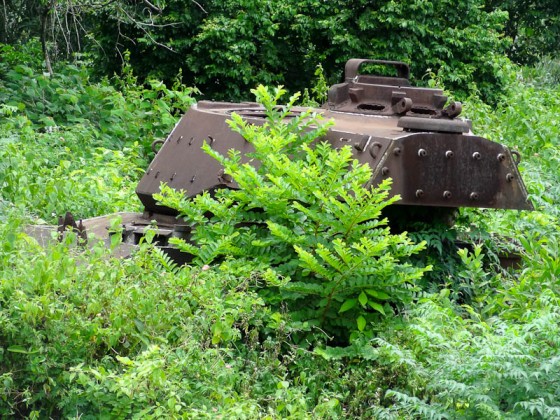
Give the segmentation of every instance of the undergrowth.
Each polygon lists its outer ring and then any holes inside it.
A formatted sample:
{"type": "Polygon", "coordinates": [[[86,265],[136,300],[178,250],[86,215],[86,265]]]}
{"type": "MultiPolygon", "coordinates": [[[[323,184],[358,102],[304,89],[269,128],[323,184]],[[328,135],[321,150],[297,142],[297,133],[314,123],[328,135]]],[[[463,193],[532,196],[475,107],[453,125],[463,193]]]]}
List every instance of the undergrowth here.
{"type": "Polygon", "coordinates": [[[179,267],[153,245],[152,231],[129,259],[114,258],[112,249],[92,239],[90,248],[77,247],[72,234],[43,248],[24,232],[26,223],[53,222],[59,213],[70,209],[83,217],[139,207],[134,200],[133,187],[149,155],[149,143],[165,135],[189,103],[192,91],[183,87],[169,88],[155,82],[139,85],[132,74],[91,84],[86,67],[60,68],[55,76],[43,76],[32,53],[23,61],[12,51],[0,65],[0,294],[0,417],[41,418],[487,418],[560,418],[560,312],[558,133],[560,94],[556,85],[523,82],[510,88],[508,101],[490,108],[473,97],[465,106],[477,132],[522,152],[521,170],[536,212],[461,210],[454,232],[436,226],[411,236],[390,233],[377,212],[390,203],[383,194],[387,185],[367,193],[355,188],[366,172],[351,161],[346,150],[335,153],[326,145],[307,147],[302,126],[280,125],[273,114],[268,126],[257,130],[234,116],[232,127],[257,142],[264,139],[259,157],[269,159],[261,171],[238,164],[236,155],[217,156],[252,194],[236,191],[202,196],[189,205],[176,196],[175,203],[192,221],[199,247],[182,246],[196,254],[195,264],[179,267]],[[495,257],[503,247],[521,253],[521,268],[509,271],[496,268],[495,257]],[[233,226],[249,215],[254,223],[236,232],[233,226]],[[468,242],[463,250],[453,249],[456,237],[468,242]],[[327,197],[325,176],[338,193],[327,197]],[[304,170],[315,172],[315,178],[301,176],[304,170]],[[351,269],[347,262],[368,261],[351,269]],[[287,150],[294,160],[281,155],[287,150]]]}

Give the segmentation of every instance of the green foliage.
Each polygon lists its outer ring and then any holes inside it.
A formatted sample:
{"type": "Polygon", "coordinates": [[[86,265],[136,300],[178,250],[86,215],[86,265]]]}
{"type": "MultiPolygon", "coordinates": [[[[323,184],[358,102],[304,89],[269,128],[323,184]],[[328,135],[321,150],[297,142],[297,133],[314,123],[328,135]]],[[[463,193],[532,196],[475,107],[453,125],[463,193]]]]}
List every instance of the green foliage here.
{"type": "MultiPolygon", "coordinates": [[[[558,333],[558,297],[546,292],[539,298],[541,310],[531,314],[521,323],[505,323],[497,318],[488,323],[475,320],[464,320],[452,312],[450,302],[445,299],[427,299],[413,311],[407,333],[403,331],[401,339],[408,344],[399,346],[392,352],[397,357],[402,358],[399,353],[411,348],[412,352],[405,353],[415,366],[416,372],[425,382],[424,391],[407,386],[387,392],[386,396],[395,402],[391,409],[378,409],[376,414],[385,417],[397,414],[427,418],[557,418],[560,413],[558,370],[560,366],[558,357],[560,344],[556,338],[558,333]]],[[[388,341],[395,342],[395,338],[387,337],[388,341]]]]}
{"type": "MultiPolygon", "coordinates": [[[[146,2],[128,2],[120,0],[100,4],[94,1],[82,1],[79,7],[68,1],[51,2],[37,7],[36,2],[13,1],[4,6],[4,31],[11,36],[0,37],[0,42],[15,42],[9,30],[22,31],[27,39],[45,37],[52,57],[68,57],[77,52],[95,58],[95,67],[100,74],[110,74],[120,69],[127,49],[135,52],[130,61],[143,80],[154,78],[169,81],[183,68],[185,84],[198,86],[204,94],[213,99],[247,99],[249,89],[260,83],[270,85],[285,84],[291,91],[302,91],[309,86],[317,64],[321,63],[331,84],[339,81],[345,61],[351,57],[398,59],[411,64],[415,80],[419,81],[429,69],[440,76],[445,85],[461,93],[479,91],[486,97],[494,98],[508,78],[506,53],[512,40],[503,36],[504,26],[508,21],[508,13],[501,10],[502,5],[490,6],[483,0],[471,0],[460,2],[419,0],[404,2],[389,0],[373,3],[365,0],[341,1],[300,0],[296,1],[210,0],[203,3],[173,0],[146,2]],[[41,31],[41,21],[49,23],[48,34],[41,31]]],[[[545,30],[537,33],[546,37],[555,32],[545,30]]]]}
{"type": "Polygon", "coordinates": [[[55,221],[57,216],[69,211],[81,217],[95,216],[122,210],[138,209],[133,189],[146,163],[146,157],[153,153],[149,147],[153,140],[163,138],[175,124],[180,113],[184,112],[193,101],[191,95],[195,90],[187,88],[178,82],[170,90],[161,82],[153,80],[146,86],[139,86],[129,66],[124,66],[124,76],[113,78],[114,87],[108,80],[91,84],[89,77],[90,70],[84,66],[67,65],[54,75],[45,75],[21,62],[37,48],[31,43],[19,53],[8,47],[4,48],[8,60],[0,64],[0,136],[0,196],[44,220],[55,221]]]}
{"type": "Polygon", "coordinates": [[[507,54],[517,63],[528,65],[536,64],[544,55],[557,55],[559,51],[558,38],[560,34],[560,6],[556,0],[541,0],[533,2],[529,2],[522,0],[488,0],[485,5],[487,10],[502,10],[508,12],[508,18],[505,28],[505,34],[513,40],[513,44],[507,54]]]}
{"type": "Polygon", "coordinates": [[[36,242],[21,231],[22,220],[12,210],[0,228],[0,269],[3,273],[0,283],[0,353],[4,391],[0,404],[1,416],[29,414],[32,410],[55,417],[85,413],[94,417],[122,417],[128,415],[172,416],[191,407],[201,409],[216,404],[226,404],[234,396],[235,378],[224,365],[232,362],[227,350],[211,349],[214,326],[226,317],[230,317],[230,341],[251,323],[265,316],[262,300],[236,282],[234,278],[204,271],[173,267],[162,252],[147,242],[142,244],[131,259],[115,259],[101,241],[89,250],[81,250],[73,245],[75,239],[70,233],[64,242],[42,249],[36,242]],[[220,391],[213,385],[216,378],[232,389],[220,391]]]}
{"type": "MultiPolygon", "coordinates": [[[[62,126],[72,126],[88,132],[87,137],[96,141],[90,147],[101,146],[115,148],[140,142],[147,152],[152,141],[166,136],[180,115],[186,111],[194,102],[192,95],[198,90],[186,87],[177,81],[170,90],[161,81],[148,80],[145,87],[140,86],[129,65],[125,63],[122,77],[114,77],[112,85],[107,79],[95,84],[90,82],[90,69],[84,65],[66,65],[57,73],[50,75],[27,65],[23,60],[25,53],[15,57],[12,63],[0,64],[0,104],[15,107],[32,122],[34,128],[52,132],[62,126]],[[143,124],[134,124],[131,122],[141,120],[143,124]]],[[[27,47],[36,52],[36,46],[33,44],[27,47]]]]}
{"type": "Polygon", "coordinates": [[[45,220],[55,222],[57,216],[69,211],[81,217],[89,217],[129,209],[138,208],[133,191],[141,170],[138,166],[145,162],[140,157],[141,148],[137,143],[120,151],[116,151],[103,148],[93,148],[86,152],[88,135],[92,135],[91,131],[62,130],[57,132],[36,134],[23,132],[20,136],[14,136],[0,148],[0,197],[45,220]]]}
{"type": "Polygon", "coordinates": [[[550,56],[540,57],[540,60],[532,67],[524,67],[522,70],[522,77],[530,84],[534,84],[537,86],[545,88],[549,87],[553,89],[557,88],[560,83],[560,59],[550,56]]]}
{"type": "Polygon", "coordinates": [[[264,3],[247,1],[220,2],[220,9],[209,8],[209,15],[197,29],[197,42],[192,49],[185,48],[186,63],[205,93],[219,97],[239,98],[239,86],[242,92],[258,83],[284,83],[291,89],[301,90],[308,85],[316,63],[322,63],[331,83],[338,82],[346,59],[353,57],[399,59],[411,64],[413,74],[418,81],[429,68],[435,71],[449,88],[463,92],[481,91],[485,97],[492,97],[507,80],[506,70],[508,63],[503,54],[510,43],[500,34],[507,15],[499,11],[488,13],[482,9],[483,1],[475,0],[460,3],[447,1],[431,2],[422,1],[404,2],[384,1],[373,5],[369,2],[359,0],[351,3],[337,1],[325,2],[309,1],[264,3]],[[223,45],[229,45],[224,54],[223,45]]]}
{"type": "MultiPolygon", "coordinates": [[[[83,216],[134,208],[133,185],[146,156],[141,150],[175,121],[172,90],[158,84],[140,86],[127,65],[121,78],[90,83],[87,67],[58,68],[53,77],[42,76],[36,53],[5,47],[0,65],[3,101],[0,110],[0,417],[59,418],[494,418],[560,418],[560,310],[558,139],[559,90],[540,70],[524,70],[503,101],[490,108],[473,96],[464,106],[477,132],[522,152],[520,167],[536,212],[461,210],[454,231],[432,224],[410,236],[414,242],[427,242],[423,250],[402,235],[390,235],[377,211],[385,207],[384,188],[368,193],[360,187],[367,171],[352,162],[346,149],[335,152],[315,139],[325,128],[310,115],[290,114],[289,107],[274,107],[275,95],[259,90],[271,118],[265,127],[252,127],[237,118],[232,126],[259,145],[251,158],[262,162],[258,169],[244,165],[236,154],[216,157],[226,164],[245,190],[213,192],[188,203],[170,191],[166,198],[184,210],[195,227],[198,248],[182,246],[197,256],[195,267],[179,267],[150,243],[155,233],[150,231],[131,259],[114,259],[111,250],[92,240],[90,250],[75,246],[74,234],[43,249],[24,232],[31,213],[51,222],[54,214],[69,209],[83,216]],[[521,269],[507,271],[493,266],[502,249],[521,253],[521,269]],[[126,103],[120,118],[99,102],[106,96],[111,104],[126,103]],[[147,97],[155,111],[135,111],[147,97]],[[146,138],[121,137],[123,127],[146,138]],[[32,106],[44,98],[45,107],[40,115],[32,106]],[[406,265],[433,265],[432,272],[406,265]],[[465,241],[458,254],[454,239],[465,241]],[[77,103],[56,93],[78,97],[77,103]]],[[[118,246],[121,237],[113,235],[111,247],[118,246]]],[[[121,222],[116,218],[111,228],[117,232],[121,222]]],[[[317,8],[333,6],[317,2],[317,8]]]]}
{"type": "Polygon", "coordinates": [[[305,330],[313,327],[320,328],[337,340],[346,340],[350,331],[365,331],[368,324],[393,311],[393,307],[410,302],[415,290],[414,283],[428,268],[417,268],[401,261],[421,250],[425,244],[413,244],[405,234],[392,235],[380,216],[382,209],[398,198],[388,199],[389,181],[374,188],[364,188],[371,176],[371,169],[353,160],[350,146],[335,151],[328,143],[315,141],[326,132],[326,126],[310,111],[292,115],[291,107],[298,96],[294,94],[286,107],[277,107],[277,102],[285,91],[278,89],[272,93],[262,86],[253,91],[264,107],[268,120],[261,126],[251,125],[233,113],[230,123],[233,130],[241,134],[254,148],[249,157],[258,162],[258,168],[242,161],[238,151],[231,150],[227,157],[214,152],[208,144],[204,150],[220,162],[239,188],[218,190],[212,195],[207,193],[186,202],[180,193],[163,186],[161,194],[155,196],[163,205],[177,209],[194,230],[188,244],[181,240],[175,242],[179,248],[193,254],[198,265],[218,263],[224,258],[222,269],[238,269],[247,277],[262,276],[262,294],[269,303],[281,302],[287,306],[291,320],[305,330]]]}

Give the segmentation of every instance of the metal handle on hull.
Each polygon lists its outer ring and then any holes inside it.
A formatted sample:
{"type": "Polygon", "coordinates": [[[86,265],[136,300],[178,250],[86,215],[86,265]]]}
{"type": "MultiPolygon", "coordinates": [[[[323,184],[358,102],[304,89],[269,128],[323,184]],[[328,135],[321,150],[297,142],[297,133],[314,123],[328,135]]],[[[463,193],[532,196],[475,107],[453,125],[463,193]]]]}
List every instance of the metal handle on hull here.
{"type": "Polygon", "coordinates": [[[406,63],[397,61],[378,60],[368,59],[351,59],[346,62],[345,68],[345,79],[353,79],[359,75],[359,69],[361,65],[366,63],[383,65],[388,66],[394,67],[397,71],[398,75],[397,77],[409,80],[410,71],[409,67],[406,63]]]}

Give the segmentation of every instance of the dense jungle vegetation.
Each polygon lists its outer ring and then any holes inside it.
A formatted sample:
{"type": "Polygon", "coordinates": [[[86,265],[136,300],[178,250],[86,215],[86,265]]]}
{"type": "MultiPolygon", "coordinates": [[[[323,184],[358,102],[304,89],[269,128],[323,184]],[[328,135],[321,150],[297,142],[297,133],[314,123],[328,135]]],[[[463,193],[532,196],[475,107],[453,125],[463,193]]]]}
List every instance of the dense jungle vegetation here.
{"type": "Polygon", "coordinates": [[[5,418],[262,418],[497,419],[560,418],[560,114],[559,3],[555,1],[496,0],[380,2],[303,0],[147,1],[4,0],[0,6],[0,417],[5,418]],[[410,62],[414,84],[446,88],[462,105],[476,132],[522,153],[520,169],[536,211],[461,209],[454,226],[418,225],[411,233],[393,233],[380,214],[393,200],[387,198],[388,183],[370,191],[360,188],[369,178],[369,169],[352,161],[350,150],[308,145],[329,126],[313,113],[281,122],[292,105],[321,103],[327,84],[339,82],[344,62],[353,56],[410,62]],[[133,189],[151,158],[151,141],[164,138],[184,111],[201,99],[256,99],[267,108],[267,124],[257,128],[232,115],[230,126],[251,142],[262,165],[258,170],[241,165],[235,152],[223,157],[207,149],[242,187],[239,191],[224,190],[188,201],[165,185],[156,199],[179,210],[193,229],[193,243],[176,242],[195,257],[189,266],[177,266],[154,245],[154,233],[150,231],[130,259],[112,256],[120,241],[118,217],[114,220],[111,247],[93,240],[84,249],[72,233],[44,248],[24,232],[29,224],[52,224],[68,210],[83,218],[123,211],[141,211],[133,189]],[[505,252],[519,253],[522,262],[517,269],[501,269],[497,257],[505,252]]]}

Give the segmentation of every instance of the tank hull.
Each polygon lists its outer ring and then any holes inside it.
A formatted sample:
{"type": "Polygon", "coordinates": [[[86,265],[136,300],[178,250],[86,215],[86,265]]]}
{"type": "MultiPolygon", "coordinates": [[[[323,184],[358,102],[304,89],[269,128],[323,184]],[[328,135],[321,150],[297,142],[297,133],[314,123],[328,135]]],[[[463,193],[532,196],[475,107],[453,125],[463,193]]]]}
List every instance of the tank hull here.
{"type": "MultiPolygon", "coordinates": [[[[527,193],[518,170],[515,155],[506,146],[472,134],[469,123],[462,120],[444,120],[450,127],[441,127],[429,120],[423,125],[412,117],[405,121],[397,116],[372,115],[348,113],[325,109],[314,109],[327,120],[332,120],[334,124],[322,141],[327,141],[335,148],[350,145],[357,160],[370,166],[372,175],[365,188],[370,188],[389,177],[393,181],[391,194],[400,196],[399,205],[446,207],[475,207],[530,210],[532,206],[527,199],[527,193]]],[[[175,210],[157,205],[153,197],[163,183],[179,190],[184,190],[188,196],[195,196],[205,191],[223,187],[236,188],[236,183],[224,179],[221,165],[200,148],[205,141],[214,149],[224,155],[231,149],[239,150],[243,155],[252,152],[252,146],[238,134],[231,131],[227,121],[235,111],[252,124],[263,124],[263,114],[259,104],[244,104],[201,102],[191,108],[167,138],[138,185],[136,192],[148,212],[175,215],[175,210]]],[[[305,110],[294,108],[294,114],[305,110]]]]}

